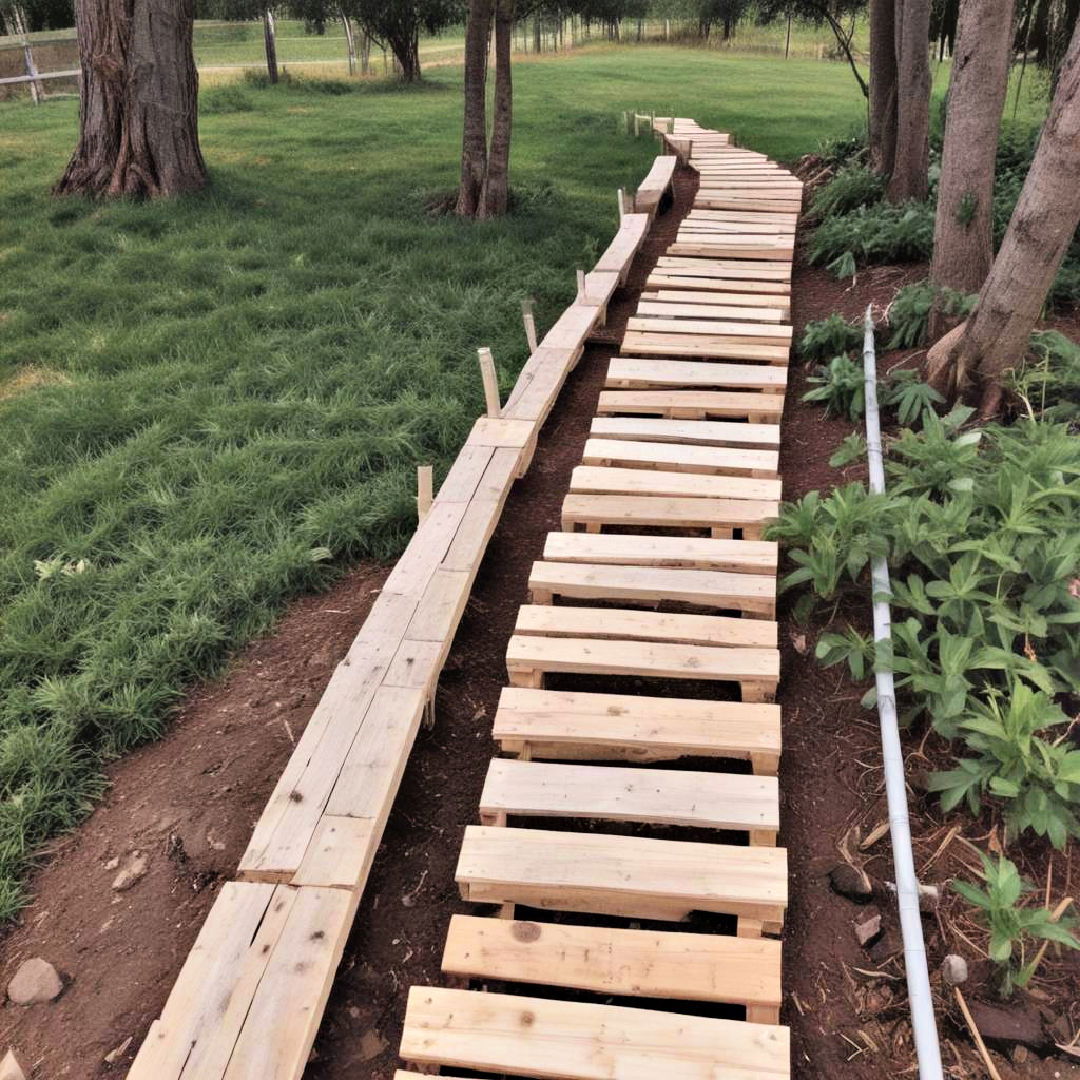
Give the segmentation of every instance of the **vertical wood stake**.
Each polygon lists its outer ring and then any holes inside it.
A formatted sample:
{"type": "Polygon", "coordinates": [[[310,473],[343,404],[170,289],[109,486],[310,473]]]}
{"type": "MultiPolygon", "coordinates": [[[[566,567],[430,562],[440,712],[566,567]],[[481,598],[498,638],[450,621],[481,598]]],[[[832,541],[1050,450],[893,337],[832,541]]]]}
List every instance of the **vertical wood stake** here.
{"type": "Polygon", "coordinates": [[[620,225],[625,212],[624,206],[625,198],[625,193],[623,188],[619,188],[617,191],[617,196],[619,215],[620,225]]]}
{"type": "Polygon", "coordinates": [[[576,299],[579,303],[585,301],[586,285],[585,280],[586,276],[584,271],[578,268],[577,273],[577,295],[576,299]]]}
{"type": "Polygon", "coordinates": [[[419,465],[417,469],[417,501],[418,521],[422,522],[429,512],[433,498],[433,467],[429,465],[419,465]]]}
{"type": "Polygon", "coordinates": [[[534,310],[534,301],[530,298],[522,301],[522,314],[525,331],[530,353],[536,352],[538,343],[534,310]]]}
{"type": "Polygon", "coordinates": [[[501,413],[501,407],[496,370],[492,354],[489,348],[478,348],[478,356],[485,396],[486,406],[486,415],[491,418],[498,418],[501,413]]]}

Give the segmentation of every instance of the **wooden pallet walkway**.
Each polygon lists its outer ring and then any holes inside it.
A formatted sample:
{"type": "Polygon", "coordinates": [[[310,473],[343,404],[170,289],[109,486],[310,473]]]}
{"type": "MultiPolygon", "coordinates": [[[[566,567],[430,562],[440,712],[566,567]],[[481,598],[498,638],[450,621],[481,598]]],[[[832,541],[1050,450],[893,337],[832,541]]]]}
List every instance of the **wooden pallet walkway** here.
{"type": "Polygon", "coordinates": [[[734,147],[729,136],[682,118],[658,118],[654,126],[672,154],[660,158],[634,211],[652,213],[679,157],[701,174],[696,204],[651,274],[599,397],[596,418],[562,506],[562,531],[549,533],[507,649],[507,679],[492,728],[503,755],[491,761],[474,826],[467,827],[456,875],[464,899],[497,906],[498,917],[454,916],[447,937],[442,969],[457,979],[510,984],[503,994],[470,989],[411,988],[400,1052],[410,1067],[585,1080],[654,1076],[683,1080],[789,1078],[789,1033],[780,1023],[782,928],[787,900],[787,853],[776,845],[781,826],[776,773],[780,750],[780,711],[772,702],[780,674],[775,614],[777,546],[760,538],[782,498],[777,453],[791,343],[790,302],[791,261],[802,184],[766,157],[734,147]],[[678,925],[694,911],[730,916],[728,934],[636,925],[641,920],[678,925]],[[679,1012],[684,1001],[721,1003],[744,1019],[713,1019],[679,1012]],[[639,692],[651,678],[687,687],[680,697],[639,692]],[[633,1009],[633,997],[670,1000],[671,1009],[633,1009]],[[684,757],[712,761],[712,769],[677,767],[684,757]],[[565,680],[588,675],[588,692],[565,680]],[[547,987],[543,998],[526,996],[530,985],[547,987]],[[670,833],[694,827],[693,842],[670,833]]]}

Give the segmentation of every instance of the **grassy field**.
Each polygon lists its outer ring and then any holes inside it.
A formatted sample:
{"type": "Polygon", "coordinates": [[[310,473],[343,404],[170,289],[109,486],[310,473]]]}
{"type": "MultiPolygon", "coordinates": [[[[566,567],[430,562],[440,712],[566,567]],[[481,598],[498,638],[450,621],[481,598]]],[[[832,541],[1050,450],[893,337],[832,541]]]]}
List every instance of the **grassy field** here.
{"type": "Polygon", "coordinates": [[[412,91],[381,83],[283,85],[273,89],[228,84],[203,93],[201,133],[213,183],[207,194],[168,204],[94,203],[48,195],[75,141],[77,102],[0,105],[0,499],[6,508],[0,526],[0,918],[17,911],[27,862],[45,837],[77,820],[99,790],[99,762],[159,733],[183,688],[218,669],[233,648],[269,627],[287,597],[324,583],[352,559],[393,557],[413,528],[414,466],[429,461],[444,469],[483,405],[474,348],[492,346],[505,390],[526,356],[518,303],[534,295],[543,326],[574,296],[574,268],[590,266],[615,229],[615,188],[636,186],[656,149],[618,132],[618,113],[636,107],[692,116],[776,157],[791,158],[860,123],[864,105],[843,65],[661,47],[601,48],[518,64],[513,173],[517,211],[505,221],[471,225],[427,213],[428,202],[455,185],[460,134],[460,68],[434,68],[427,84],[412,91]]]}

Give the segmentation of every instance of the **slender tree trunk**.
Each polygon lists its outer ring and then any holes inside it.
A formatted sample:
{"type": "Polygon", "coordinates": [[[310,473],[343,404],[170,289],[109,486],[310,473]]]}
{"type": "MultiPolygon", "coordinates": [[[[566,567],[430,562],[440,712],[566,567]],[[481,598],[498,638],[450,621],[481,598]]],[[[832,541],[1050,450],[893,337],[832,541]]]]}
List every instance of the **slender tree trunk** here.
{"type": "Polygon", "coordinates": [[[39,104],[45,95],[42,83],[36,79],[38,72],[30,43],[27,36],[27,26],[24,13],[20,5],[16,5],[10,11],[12,26],[15,36],[20,37],[24,58],[25,74],[31,77],[31,81],[27,84],[34,104],[39,104]]]}
{"type": "MultiPolygon", "coordinates": [[[[992,208],[996,154],[1007,84],[1013,25],[1013,0],[962,0],[949,89],[930,278],[935,286],[970,293],[980,289],[989,271],[993,257],[992,208]]],[[[939,303],[934,303],[928,332],[933,340],[949,328],[939,303]]]]}
{"type": "Polygon", "coordinates": [[[898,55],[897,139],[894,165],[887,189],[887,196],[892,203],[926,199],[928,193],[929,125],[929,103],[931,84],[929,61],[929,36],[930,0],[899,0],[898,55]]]}
{"type": "Polygon", "coordinates": [[[1049,30],[1050,14],[1050,5],[1049,0],[1038,0],[1035,15],[1032,39],[1036,52],[1036,61],[1040,64],[1046,64],[1050,49],[1050,34],[1049,30]]]}
{"type": "Polygon", "coordinates": [[[980,395],[981,414],[989,417],[1000,407],[1003,374],[1019,363],[1027,351],[1030,335],[1044,305],[1050,287],[1080,221],[1080,183],[1076,182],[1080,165],[1080,27],[1075,32],[1061,68],[1054,98],[1033,160],[1000,250],[982,289],[974,315],[960,329],[942,339],[928,354],[928,375],[933,385],[950,394],[963,394],[973,382],[980,395]]]}
{"type": "Polygon", "coordinates": [[[264,43],[268,77],[271,83],[275,84],[279,81],[276,50],[276,33],[275,22],[273,12],[268,8],[264,8],[263,13],[264,43]]]}
{"type": "Polygon", "coordinates": [[[192,49],[194,0],[81,0],[76,9],[82,80],[78,144],[54,193],[120,196],[169,196],[202,189],[208,180],[199,146],[197,126],[197,78],[192,49]]]}
{"type": "Polygon", "coordinates": [[[361,75],[366,76],[370,73],[370,57],[372,40],[366,28],[361,28],[360,49],[360,65],[361,75]]]}
{"type": "Polygon", "coordinates": [[[339,12],[342,23],[346,41],[347,55],[348,73],[350,77],[355,76],[356,72],[356,47],[354,34],[350,18],[344,11],[339,9],[339,12]]]}
{"type": "Polygon", "coordinates": [[[509,195],[508,179],[512,126],[512,79],[511,40],[514,12],[514,0],[498,0],[495,13],[495,51],[496,55],[493,126],[479,208],[478,217],[489,218],[504,215],[508,209],[509,195]]]}
{"type": "Polygon", "coordinates": [[[486,80],[488,45],[490,34],[492,11],[492,0],[470,0],[466,30],[464,86],[464,112],[461,177],[455,211],[460,216],[472,217],[476,215],[480,202],[480,196],[487,164],[486,101],[486,80]]]}
{"type": "Polygon", "coordinates": [[[896,45],[895,7],[894,0],[870,0],[869,14],[870,23],[869,131],[870,168],[880,176],[889,176],[892,172],[895,160],[897,127],[897,99],[898,95],[896,45]]]}

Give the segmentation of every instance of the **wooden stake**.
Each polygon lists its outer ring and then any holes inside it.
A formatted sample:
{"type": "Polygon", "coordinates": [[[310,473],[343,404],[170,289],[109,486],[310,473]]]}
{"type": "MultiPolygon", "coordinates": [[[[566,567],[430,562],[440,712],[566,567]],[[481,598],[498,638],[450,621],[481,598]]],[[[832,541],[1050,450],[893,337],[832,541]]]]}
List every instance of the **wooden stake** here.
{"type": "Polygon", "coordinates": [[[536,325],[534,311],[534,301],[530,298],[522,301],[522,314],[525,331],[530,353],[535,352],[538,347],[538,343],[536,325]]]}
{"type": "Polygon", "coordinates": [[[637,110],[635,108],[634,115],[634,132],[635,138],[640,136],[640,116],[637,110]]]}
{"type": "Polygon", "coordinates": [[[418,521],[422,522],[429,512],[433,498],[433,467],[429,465],[419,465],[417,469],[417,500],[418,521]]]}
{"type": "Polygon", "coordinates": [[[501,406],[496,369],[490,348],[478,348],[478,355],[486,402],[486,416],[497,419],[501,413],[501,406]]]}
{"type": "Polygon", "coordinates": [[[1000,1075],[989,1055],[987,1049],[959,987],[954,987],[955,995],[961,1011],[981,1057],[986,1067],[991,1080],[1002,1080],[1000,1075]]]}
{"type": "Polygon", "coordinates": [[[578,268],[577,273],[577,301],[580,302],[584,301],[586,289],[586,276],[584,271],[578,268]]]}
{"type": "Polygon", "coordinates": [[[620,188],[617,191],[617,196],[619,215],[620,225],[625,212],[624,206],[625,200],[625,194],[624,189],[620,188]]]}

